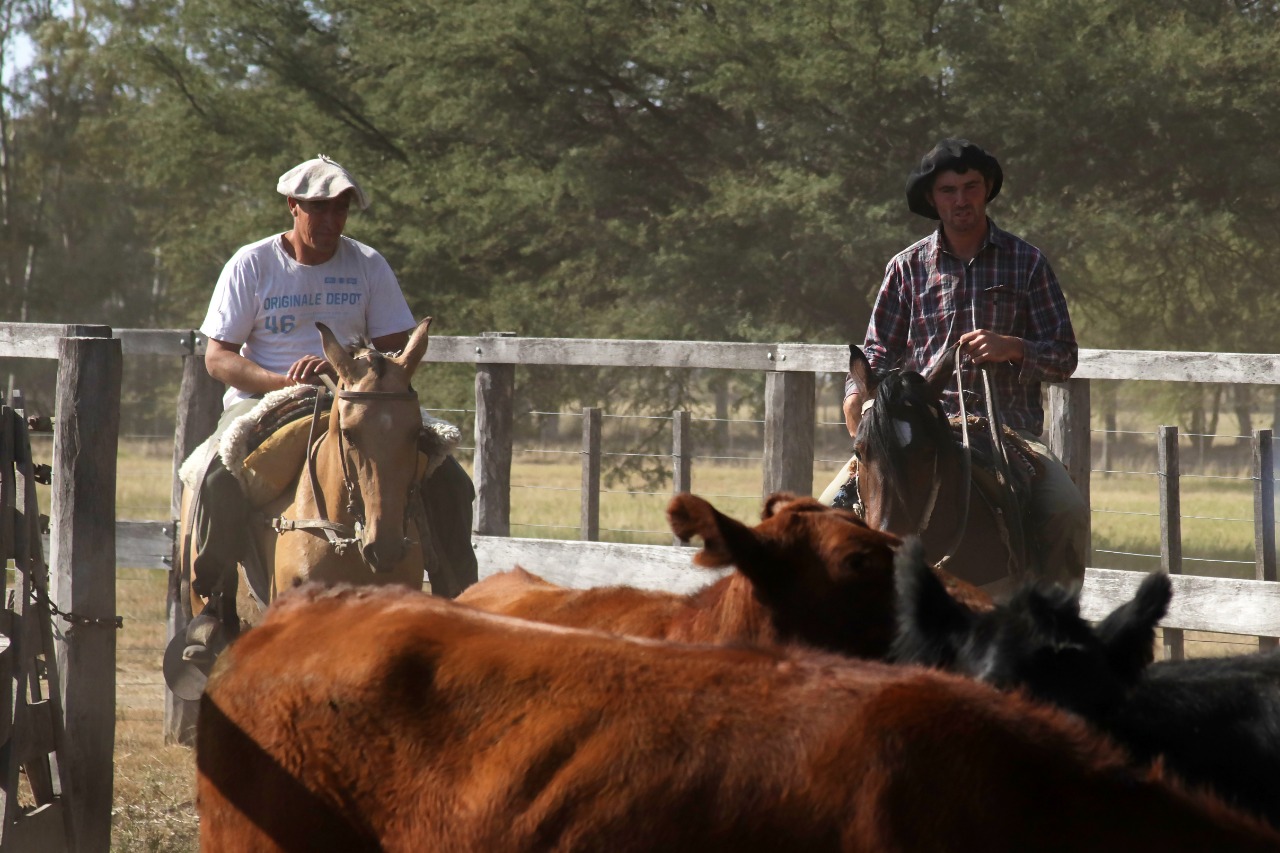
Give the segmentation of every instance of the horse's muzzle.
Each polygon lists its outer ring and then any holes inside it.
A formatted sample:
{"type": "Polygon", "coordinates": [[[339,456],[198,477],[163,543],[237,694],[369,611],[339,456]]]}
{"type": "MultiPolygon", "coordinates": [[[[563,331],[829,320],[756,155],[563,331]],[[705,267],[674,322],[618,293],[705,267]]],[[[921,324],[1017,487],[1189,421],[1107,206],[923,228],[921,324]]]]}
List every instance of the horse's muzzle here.
{"type": "Polygon", "coordinates": [[[391,572],[404,556],[406,549],[405,545],[406,541],[403,537],[384,537],[376,540],[361,543],[361,555],[365,562],[377,573],[391,572]]]}

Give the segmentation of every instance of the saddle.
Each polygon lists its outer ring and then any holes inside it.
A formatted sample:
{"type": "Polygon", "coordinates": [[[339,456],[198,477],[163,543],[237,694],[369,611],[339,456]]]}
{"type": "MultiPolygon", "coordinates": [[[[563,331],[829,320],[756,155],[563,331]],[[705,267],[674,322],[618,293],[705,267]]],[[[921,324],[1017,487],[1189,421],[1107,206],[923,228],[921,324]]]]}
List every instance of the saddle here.
{"type": "MultiPolygon", "coordinates": [[[[1000,482],[999,471],[991,443],[990,428],[986,418],[970,415],[967,420],[971,455],[971,478],[980,497],[995,509],[1001,538],[1010,554],[1023,553],[1023,567],[1038,560],[1035,531],[1030,514],[1033,483],[1043,474],[1042,464],[1022,437],[1008,426],[1003,427],[1002,436],[1008,458],[1010,482],[1006,485],[1000,482]]],[[[958,443],[962,440],[960,418],[949,418],[958,443]]]]}
{"type": "MultiPolygon", "coordinates": [[[[990,440],[990,430],[987,418],[971,415],[967,419],[972,462],[972,475],[981,490],[999,506],[1008,500],[997,478],[998,469],[990,440]]],[[[1043,473],[1040,462],[1021,435],[1006,426],[1002,435],[1007,452],[1010,466],[1011,490],[1019,506],[1026,507],[1029,503],[1034,481],[1043,473]]],[[[956,417],[949,419],[958,444],[962,439],[960,419],[956,417]]]]}

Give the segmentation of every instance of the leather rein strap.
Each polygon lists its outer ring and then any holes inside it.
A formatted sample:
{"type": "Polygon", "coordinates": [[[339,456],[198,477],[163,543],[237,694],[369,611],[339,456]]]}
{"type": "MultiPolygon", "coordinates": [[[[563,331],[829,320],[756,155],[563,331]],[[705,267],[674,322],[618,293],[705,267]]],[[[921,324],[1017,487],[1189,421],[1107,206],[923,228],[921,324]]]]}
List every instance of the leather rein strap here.
{"type": "MultiPolygon", "coordinates": [[[[972,490],[972,455],[969,435],[967,414],[964,401],[964,390],[961,366],[961,349],[957,347],[955,353],[955,374],[959,405],[962,437],[962,462],[961,475],[957,480],[961,484],[962,508],[959,521],[943,557],[935,563],[935,568],[941,568],[951,560],[957,550],[966,530],[970,506],[970,494],[972,490]]],[[[923,536],[929,522],[937,495],[940,489],[940,478],[937,472],[937,459],[935,455],[935,473],[928,505],[919,529],[919,536],[923,536]]]]}
{"type": "MultiPolygon", "coordinates": [[[[968,419],[964,401],[964,391],[961,367],[961,349],[957,347],[955,355],[955,370],[962,438],[962,472],[959,482],[963,484],[962,512],[959,522],[944,556],[934,566],[940,569],[953,558],[966,531],[970,505],[970,495],[974,486],[972,479],[972,452],[968,429],[968,419]]],[[[981,367],[984,395],[986,400],[992,453],[998,482],[1014,496],[1007,449],[1003,437],[1003,423],[996,398],[991,385],[991,368],[985,365],[981,367]]],[[[935,459],[935,477],[928,504],[919,532],[922,537],[927,526],[940,485],[937,476],[935,459]]],[[[1013,560],[1012,549],[1008,559],[1013,560]]]]}

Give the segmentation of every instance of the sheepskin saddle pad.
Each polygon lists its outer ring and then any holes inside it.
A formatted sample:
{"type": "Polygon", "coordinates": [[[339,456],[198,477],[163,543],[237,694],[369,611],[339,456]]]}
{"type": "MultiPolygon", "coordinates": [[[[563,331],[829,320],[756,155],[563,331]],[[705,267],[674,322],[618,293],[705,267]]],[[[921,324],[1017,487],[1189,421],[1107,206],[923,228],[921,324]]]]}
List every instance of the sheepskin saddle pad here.
{"type": "MultiPolygon", "coordinates": [[[[237,477],[252,507],[261,507],[278,497],[297,479],[305,463],[317,392],[323,394],[321,404],[323,411],[318,429],[325,430],[333,396],[316,386],[298,385],[269,393],[253,408],[230,424],[220,437],[212,436],[194,450],[180,468],[180,476],[187,489],[197,489],[215,456],[237,477]]],[[[430,416],[422,409],[423,428],[419,451],[427,458],[418,464],[429,476],[460,443],[460,430],[449,422],[430,416]]]]}

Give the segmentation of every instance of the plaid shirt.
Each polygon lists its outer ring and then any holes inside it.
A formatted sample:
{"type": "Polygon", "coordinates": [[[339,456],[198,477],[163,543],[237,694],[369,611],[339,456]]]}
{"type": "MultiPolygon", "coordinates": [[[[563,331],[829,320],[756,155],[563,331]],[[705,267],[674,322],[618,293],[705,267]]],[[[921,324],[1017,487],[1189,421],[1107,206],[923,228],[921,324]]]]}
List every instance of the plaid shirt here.
{"type": "MultiPolygon", "coordinates": [[[[1023,339],[1025,355],[1021,367],[1012,363],[993,364],[992,387],[999,401],[1001,417],[1007,426],[1039,434],[1044,426],[1039,382],[1067,380],[1076,368],[1078,350],[1065,299],[1049,263],[1037,248],[998,227],[989,219],[986,243],[968,264],[952,254],[942,240],[941,228],[890,260],[872,314],[864,349],[873,370],[903,367],[926,373],[944,350],[964,333],[978,328],[1023,339]]],[[[963,368],[967,412],[985,414],[980,404],[982,384],[980,369],[969,364],[963,368]]],[[[959,415],[959,408],[954,383],[944,395],[944,406],[949,416],[959,415]]],[[[855,390],[851,377],[846,380],[846,396],[855,390]]]]}

